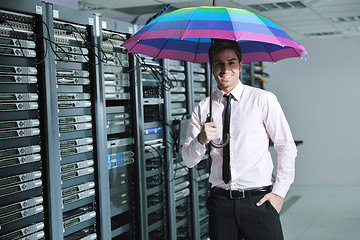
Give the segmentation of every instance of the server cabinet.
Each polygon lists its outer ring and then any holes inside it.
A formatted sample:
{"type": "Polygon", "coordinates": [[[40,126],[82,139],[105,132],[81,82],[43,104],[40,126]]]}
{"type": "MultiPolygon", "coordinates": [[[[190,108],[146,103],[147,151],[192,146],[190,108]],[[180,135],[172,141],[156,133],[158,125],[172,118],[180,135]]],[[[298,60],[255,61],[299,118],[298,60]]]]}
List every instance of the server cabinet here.
{"type": "Polygon", "coordinates": [[[97,73],[96,43],[93,16],[75,11],[35,1],[14,1],[0,7],[8,9],[2,12],[1,28],[2,48],[0,56],[1,74],[1,118],[2,137],[1,152],[1,177],[0,188],[4,189],[1,204],[2,223],[0,233],[1,239],[21,239],[23,235],[28,239],[86,239],[107,238],[106,212],[102,187],[105,183],[102,168],[107,166],[106,158],[96,146],[101,146],[102,141],[96,116],[99,111],[96,107],[99,93],[95,91],[99,83],[97,73]],[[19,209],[10,213],[10,209],[19,209]]]}
{"type": "Polygon", "coordinates": [[[135,85],[134,76],[135,68],[132,56],[127,54],[126,50],[120,46],[129,36],[128,31],[132,29],[132,25],[105,18],[101,18],[101,24],[102,28],[101,35],[102,40],[101,47],[105,56],[102,69],[106,102],[106,116],[108,165],[110,190],[111,232],[112,239],[141,239],[137,233],[138,223],[136,215],[137,211],[137,203],[136,198],[138,190],[137,183],[137,170],[135,161],[138,157],[135,149],[135,138],[137,130],[136,126],[137,120],[135,110],[137,100],[134,94],[135,85]]]}
{"type": "Polygon", "coordinates": [[[190,186],[191,177],[190,170],[183,164],[181,156],[181,148],[183,136],[182,137],[180,131],[184,132],[184,123],[189,117],[189,101],[188,97],[189,89],[188,79],[190,78],[190,65],[183,61],[172,60],[168,60],[168,76],[172,83],[172,87],[169,92],[169,98],[170,106],[168,110],[172,123],[171,141],[172,141],[173,150],[170,157],[173,161],[171,163],[172,171],[168,176],[169,180],[168,181],[172,183],[169,191],[174,195],[173,204],[169,204],[169,208],[175,211],[175,222],[173,223],[176,235],[173,239],[191,239],[193,227],[192,224],[191,197],[190,196],[191,191],[190,186]]]}
{"type": "Polygon", "coordinates": [[[41,239],[45,237],[46,214],[45,207],[47,199],[46,194],[46,184],[43,179],[46,174],[44,159],[46,155],[42,145],[45,128],[42,117],[44,113],[41,102],[42,96],[39,95],[42,73],[41,69],[43,57],[41,50],[44,46],[40,38],[35,37],[41,34],[42,29],[38,27],[38,23],[42,20],[41,16],[37,15],[35,9],[37,3],[40,8],[43,5],[38,2],[29,5],[20,4],[17,12],[10,8],[10,10],[0,10],[0,145],[0,233],[1,239],[17,239],[25,237],[36,239],[41,239]]]}
{"type": "Polygon", "coordinates": [[[168,218],[167,205],[166,176],[167,171],[166,158],[166,153],[164,132],[164,94],[162,90],[162,82],[163,66],[161,62],[153,60],[145,56],[142,56],[143,61],[141,69],[141,84],[143,109],[143,144],[144,158],[140,161],[144,161],[144,165],[139,174],[144,176],[143,181],[143,191],[142,193],[146,220],[145,225],[141,227],[146,239],[168,239],[168,218]]]}
{"type": "MultiPolygon", "coordinates": [[[[196,226],[197,230],[195,233],[198,239],[206,239],[209,235],[208,212],[206,208],[206,201],[209,196],[210,192],[209,176],[211,160],[210,156],[207,152],[200,162],[193,170],[196,177],[193,181],[193,193],[194,191],[193,202],[196,204],[193,210],[196,213],[194,221],[199,222],[196,226]]],[[[213,91],[217,90],[216,89],[216,83],[213,79],[212,74],[210,70],[209,64],[193,64],[193,79],[194,85],[193,89],[194,99],[194,106],[197,104],[203,99],[211,94],[210,89],[210,84],[213,84],[213,91]]]]}
{"type": "Polygon", "coordinates": [[[48,9],[53,18],[48,22],[53,29],[53,33],[50,39],[53,43],[51,49],[55,57],[55,71],[56,91],[59,133],[61,188],[63,207],[62,211],[63,223],[63,237],[68,240],[77,239],[94,239],[107,235],[102,215],[105,211],[100,211],[103,198],[99,193],[102,180],[101,169],[104,158],[97,149],[98,143],[102,140],[98,138],[98,127],[96,117],[97,110],[95,106],[98,96],[95,90],[97,85],[96,64],[99,59],[95,53],[94,22],[94,16],[53,5],[47,4],[48,9]]]}
{"type": "Polygon", "coordinates": [[[201,162],[195,168],[189,169],[183,164],[181,156],[181,147],[185,139],[186,130],[189,119],[195,105],[208,96],[210,89],[210,77],[209,66],[206,64],[197,64],[172,60],[169,60],[168,68],[170,72],[170,76],[173,77],[173,83],[174,87],[170,90],[171,108],[167,110],[171,112],[175,152],[174,150],[172,163],[174,171],[170,177],[174,184],[175,197],[173,207],[170,203],[169,206],[175,208],[176,214],[176,236],[172,239],[203,239],[208,237],[208,213],[205,204],[209,194],[210,186],[208,180],[209,176],[210,162],[208,155],[205,155],[201,162]]]}

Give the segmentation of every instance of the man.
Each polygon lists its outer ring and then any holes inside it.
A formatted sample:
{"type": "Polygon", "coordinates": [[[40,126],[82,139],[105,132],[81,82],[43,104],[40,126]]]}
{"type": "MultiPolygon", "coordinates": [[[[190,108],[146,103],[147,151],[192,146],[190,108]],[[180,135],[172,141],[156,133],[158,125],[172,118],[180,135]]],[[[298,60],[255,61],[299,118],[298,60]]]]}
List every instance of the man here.
{"type": "Polygon", "coordinates": [[[213,93],[213,114],[214,122],[206,122],[209,105],[209,97],[202,101],[196,106],[192,114],[188,128],[186,140],[182,150],[183,161],[190,168],[198,164],[206,152],[206,146],[210,141],[219,142],[223,139],[223,126],[228,125],[230,138],[228,146],[223,148],[211,148],[212,165],[209,180],[211,184],[211,193],[207,202],[207,207],[209,211],[210,231],[210,240],[230,240],[234,239],[259,240],[279,240],[283,238],[279,214],[283,204],[283,199],[294,179],[294,168],[297,151],[290,129],[280,105],[274,94],[260,89],[244,85],[240,82],[239,78],[242,67],[241,49],[235,41],[225,40],[215,40],[213,54],[209,50],[209,57],[213,64],[213,74],[216,80],[218,89],[213,93]],[[273,164],[269,150],[269,136],[273,140],[278,156],[277,176],[274,185],[272,181],[273,164]],[[230,118],[229,124],[224,122],[223,118],[230,118]]]}

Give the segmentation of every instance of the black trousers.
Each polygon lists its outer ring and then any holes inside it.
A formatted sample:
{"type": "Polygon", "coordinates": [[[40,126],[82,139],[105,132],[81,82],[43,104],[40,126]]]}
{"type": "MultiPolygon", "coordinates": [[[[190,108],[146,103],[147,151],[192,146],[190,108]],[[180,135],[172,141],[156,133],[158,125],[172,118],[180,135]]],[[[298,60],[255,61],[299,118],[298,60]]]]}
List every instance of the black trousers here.
{"type": "Polygon", "coordinates": [[[209,211],[209,218],[210,240],[217,240],[284,240],[279,215],[273,206],[268,202],[266,202],[262,205],[258,207],[256,204],[265,194],[258,195],[247,198],[235,200],[216,194],[212,190],[206,204],[209,211]]]}

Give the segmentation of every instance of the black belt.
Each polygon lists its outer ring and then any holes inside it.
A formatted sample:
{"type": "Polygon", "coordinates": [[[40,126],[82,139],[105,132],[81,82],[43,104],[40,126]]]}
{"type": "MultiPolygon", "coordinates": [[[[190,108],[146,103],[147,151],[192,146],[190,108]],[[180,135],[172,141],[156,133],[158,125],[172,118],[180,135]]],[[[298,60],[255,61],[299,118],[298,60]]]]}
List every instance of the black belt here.
{"type": "Polygon", "coordinates": [[[214,186],[211,190],[212,193],[226,197],[229,199],[240,199],[249,198],[252,196],[264,194],[268,193],[272,191],[272,185],[268,186],[253,189],[245,190],[226,190],[221,188],[215,187],[214,186]]]}

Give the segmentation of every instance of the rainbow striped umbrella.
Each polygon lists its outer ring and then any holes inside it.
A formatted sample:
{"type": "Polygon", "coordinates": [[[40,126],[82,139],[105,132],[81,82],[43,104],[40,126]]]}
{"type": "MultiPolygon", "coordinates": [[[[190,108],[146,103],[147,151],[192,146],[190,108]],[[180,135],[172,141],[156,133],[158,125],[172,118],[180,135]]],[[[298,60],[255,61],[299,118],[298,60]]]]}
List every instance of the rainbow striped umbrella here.
{"type": "Polygon", "coordinates": [[[306,59],[308,58],[306,50],[300,43],[296,42],[276,24],[264,17],[246,10],[240,9],[210,6],[204,6],[200,7],[183,8],[161,16],[155,19],[144,27],[125,42],[122,46],[132,53],[138,53],[150,56],[156,59],[173,59],[200,63],[209,61],[208,56],[208,51],[211,44],[211,38],[220,39],[236,40],[242,49],[243,63],[260,61],[275,62],[285,58],[296,57],[301,57],[303,52],[306,59]]]}

